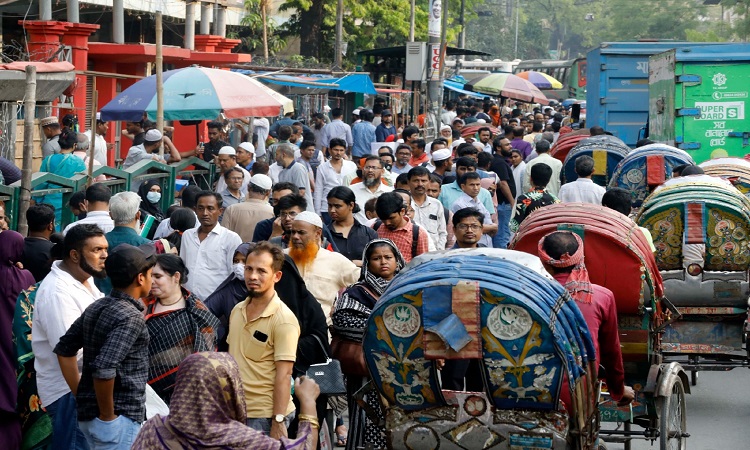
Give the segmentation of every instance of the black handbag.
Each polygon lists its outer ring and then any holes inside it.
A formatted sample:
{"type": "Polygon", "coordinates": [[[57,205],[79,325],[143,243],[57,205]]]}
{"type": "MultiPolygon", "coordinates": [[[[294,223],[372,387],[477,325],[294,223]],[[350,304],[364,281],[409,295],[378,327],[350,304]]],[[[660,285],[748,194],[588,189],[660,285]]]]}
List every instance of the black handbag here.
{"type": "Polygon", "coordinates": [[[326,356],[326,362],[323,363],[310,365],[305,375],[313,380],[319,385],[321,394],[334,395],[339,395],[346,394],[346,389],[339,361],[334,359],[331,359],[318,335],[313,334],[313,337],[317,340],[326,356]]]}

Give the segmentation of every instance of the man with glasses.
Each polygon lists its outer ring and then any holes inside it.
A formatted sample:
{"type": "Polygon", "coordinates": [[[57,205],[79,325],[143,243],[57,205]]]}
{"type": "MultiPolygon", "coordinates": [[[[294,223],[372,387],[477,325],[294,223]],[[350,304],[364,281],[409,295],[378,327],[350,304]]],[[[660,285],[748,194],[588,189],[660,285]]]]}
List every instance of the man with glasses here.
{"type": "Polygon", "coordinates": [[[479,241],[481,241],[483,236],[483,223],[486,216],[476,208],[468,207],[457,210],[453,215],[452,220],[456,242],[453,248],[476,248],[487,247],[479,241]]]}
{"type": "Polygon", "coordinates": [[[289,243],[292,224],[295,220],[296,216],[307,209],[307,203],[305,198],[301,195],[287,195],[279,200],[277,206],[279,213],[277,220],[281,227],[282,233],[276,236],[277,229],[274,230],[274,236],[268,241],[271,243],[285,249],[289,247],[289,243]]]}
{"type": "Polygon", "coordinates": [[[355,214],[355,219],[361,223],[366,223],[367,219],[364,213],[365,204],[369,199],[379,197],[382,193],[394,191],[392,187],[388,186],[382,182],[381,178],[383,174],[383,167],[379,157],[374,155],[369,155],[365,160],[362,172],[362,182],[351,185],[350,188],[354,192],[357,204],[360,208],[360,212],[355,214]]]}

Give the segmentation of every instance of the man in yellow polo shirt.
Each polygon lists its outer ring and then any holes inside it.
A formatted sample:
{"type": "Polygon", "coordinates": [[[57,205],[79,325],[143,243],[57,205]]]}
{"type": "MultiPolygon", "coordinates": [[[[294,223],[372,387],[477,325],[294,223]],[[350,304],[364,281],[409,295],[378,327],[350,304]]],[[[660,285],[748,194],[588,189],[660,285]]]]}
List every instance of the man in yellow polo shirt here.
{"type": "Polygon", "coordinates": [[[239,364],[247,407],[247,425],[276,439],[287,436],[287,427],[294,416],[295,408],[292,401],[290,385],[293,365],[296,357],[300,328],[295,315],[279,298],[275,291],[275,285],[281,278],[284,255],[281,249],[266,242],[260,242],[250,249],[245,262],[245,283],[249,293],[247,298],[235,306],[230,316],[228,338],[229,352],[239,364]]]}

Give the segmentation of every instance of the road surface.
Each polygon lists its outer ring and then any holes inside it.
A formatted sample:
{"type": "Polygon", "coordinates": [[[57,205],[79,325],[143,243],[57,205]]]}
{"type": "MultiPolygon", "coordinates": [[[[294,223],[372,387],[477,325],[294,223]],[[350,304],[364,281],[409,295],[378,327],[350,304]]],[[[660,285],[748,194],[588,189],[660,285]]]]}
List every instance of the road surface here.
{"type": "MultiPolygon", "coordinates": [[[[687,430],[690,434],[687,447],[691,450],[715,450],[746,449],[750,448],[750,369],[738,368],[728,372],[700,372],[697,385],[691,387],[691,394],[686,396],[687,412],[687,430]]],[[[632,450],[651,450],[659,448],[658,443],[652,447],[648,441],[633,441],[632,450]]],[[[623,450],[623,444],[607,443],[608,450],[623,450]]],[[[604,424],[604,428],[612,428],[610,424],[604,424]]]]}

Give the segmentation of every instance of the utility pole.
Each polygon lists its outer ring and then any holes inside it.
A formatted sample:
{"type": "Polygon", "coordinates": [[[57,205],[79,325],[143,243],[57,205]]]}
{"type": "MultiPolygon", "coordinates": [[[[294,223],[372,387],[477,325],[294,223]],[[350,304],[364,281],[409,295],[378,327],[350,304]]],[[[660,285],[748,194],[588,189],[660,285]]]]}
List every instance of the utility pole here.
{"type": "MultiPolygon", "coordinates": [[[[157,130],[162,133],[164,132],[164,112],[163,89],[163,61],[162,46],[163,34],[162,11],[158,10],[156,13],[156,54],[155,58],[156,74],[157,113],[156,122],[157,130]]],[[[159,149],[159,157],[163,159],[164,153],[163,139],[159,149]]]]}
{"type": "Polygon", "coordinates": [[[410,27],[409,42],[414,42],[415,36],[415,0],[411,0],[410,5],[410,27]]]}
{"type": "Polygon", "coordinates": [[[429,6],[428,37],[428,57],[427,80],[427,89],[426,104],[424,108],[425,118],[425,137],[434,137],[439,134],[440,120],[440,112],[442,96],[442,81],[440,77],[441,57],[441,35],[442,25],[441,20],[443,16],[443,5],[441,0],[430,0],[429,6]]]}
{"type": "Polygon", "coordinates": [[[98,92],[96,89],[96,79],[95,75],[92,79],[92,95],[91,110],[89,111],[90,122],[89,127],[91,139],[89,146],[89,158],[87,171],[88,175],[87,183],[87,187],[93,184],[94,179],[93,175],[95,158],[94,159],[95,151],[95,144],[97,123],[96,120],[96,114],[98,106],[98,92]]]}
{"type": "Polygon", "coordinates": [[[26,219],[26,212],[28,209],[31,198],[30,194],[32,171],[34,124],[36,108],[36,67],[32,65],[25,66],[26,82],[26,86],[24,100],[24,134],[23,155],[21,184],[20,197],[17,220],[19,233],[26,236],[28,232],[28,225],[26,219]]]}
{"type": "Polygon", "coordinates": [[[343,65],[342,56],[343,34],[343,8],[344,10],[343,0],[338,0],[337,5],[337,14],[335,34],[335,46],[334,65],[334,69],[341,70],[343,65]]]}
{"type": "Polygon", "coordinates": [[[520,0],[517,0],[516,5],[516,25],[515,34],[514,55],[514,59],[518,59],[518,44],[519,24],[520,4],[520,0]]]}
{"type": "MultiPolygon", "coordinates": [[[[465,37],[466,33],[465,28],[465,0],[461,0],[459,21],[460,21],[461,30],[459,34],[459,38],[458,47],[464,50],[465,46],[465,37]]],[[[461,55],[457,55],[456,60],[456,75],[460,75],[461,65],[461,55]]]]}

